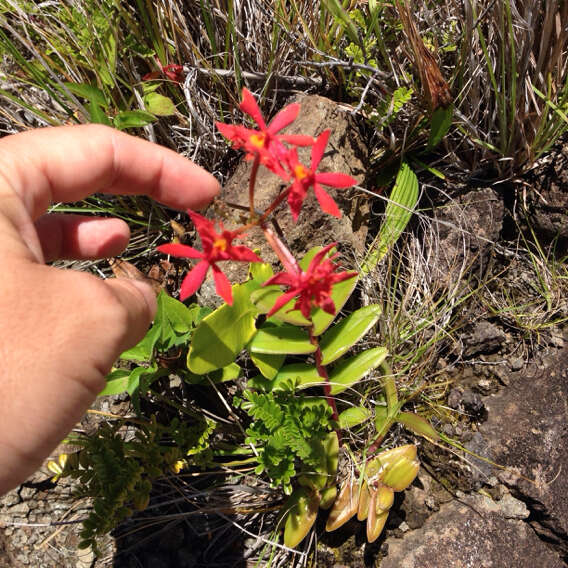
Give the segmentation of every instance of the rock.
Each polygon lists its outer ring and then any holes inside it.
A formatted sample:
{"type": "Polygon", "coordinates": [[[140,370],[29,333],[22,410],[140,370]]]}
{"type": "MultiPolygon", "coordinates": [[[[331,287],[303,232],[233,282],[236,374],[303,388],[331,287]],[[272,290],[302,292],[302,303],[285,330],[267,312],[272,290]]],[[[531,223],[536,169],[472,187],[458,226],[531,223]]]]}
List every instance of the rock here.
{"type": "Polygon", "coordinates": [[[465,340],[466,346],[465,355],[470,356],[482,353],[491,353],[500,348],[506,338],[505,334],[500,328],[489,322],[484,320],[477,323],[469,336],[465,340]]]}
{"type": "Polygon", "coordinates": [[[532,513],[531,524],[536,532],[558,547],[564,554],[568,553],[568,474],[568,426],[566,418],[568,414],[568,380],[564,372],[568,364],[568,347],[543,359],[543,371],[534,362],[524,371],[512,375],[511,387],[486,400],[489,416],[487,421],[479,428],[494,462],[511,469],[507,471],[494,470],[499,479],[509,487],[514,495],[527,503],[532,513]]]}
{"type": "Polygon", "coordinates": [[[512,519],[503,515],[503,511],[489,504],[490,500],[481,496],[463,498],[465,502],[453,501],[442,506],[439,511],[431,516],[421,529],[407,533],[400,539],[388,539],[388,555],[380,562],[380,568],[437,568],[444,566],[455,568],[488,567],[519,567],[558,568],[565,566],[560,556],[550,549],[535,534],[528,524],[516,518],[512,519]]]}
{"type": "MultiPolygon", "coordinates": [[[[344,216],[338,219],[322,212],[311,190],[304,203],[297,224],[292,220],[287,203],[281,205],[277,218],[291,251],[296,255],[302,255],[313,246],[338,242],[348,257],[347,265],[352,262],[354,253],[363,254],[367,227],[368,203],[353,189],[329,189],[329,193],[337,203],[344,216]]],[[[301,96],[297,100],[302,106],[296,121],[284,131],[289,134],[303,134],[316,136],[326,129],[331,129],[330,138],[318,171],[347,173],[362,183],[365,177],[367,152],[349,115],[341,111],[338,105],[330,100],[319,96],[301,96]]],[[[243,160],[223,190],[222,199],[248,207],[248,183],[252,165],[250,161],[243,160]]],[[[269,171],[261,167],[258,172],[255,195],[255,207],[262,212],[286,186],[285,182],[269,171]]],[[[277,260],[272,250],[266,243],[260,230],[254,228],[247,236],[248,245],[261,250],[260,256],[270,262],[277,260]]],[[[226,272],[232,281],[242,280],[246,268],[226,263],[232,273],[226,272]]],[[[310,161],[310,148],[299,148],[299,159],[307,165],[310,161]]],[[[238,215],[234,213],[235,222],[238,215]]]]}
{"type": "Polygon", "coordinates": [[[438,225],[439,244],[437,248],[433,250],[431,263],[433,274],[443,286],[449,287],[460,279],[460,274],[464,268],[469,275],[474,268],[484,269],[483,262],[492,245],[498,238],[502,229],[504,213],[504,204],[497,192],[489,188],[475,190],[459,197],[446,205],[435,210],[433,220],[438,225]]]}
{"type": "Polygon", "coordinates": [[[526,177],[529,185],[537,187],[539,191],[527,191],[527,204],[529,221],[532,229],[540,236],[544,236],[548,239],[568,240],[568,172],[567,165],[568,147],[565,143],[561,150],[548,155],[538,163],[532,172],[526,177]]]}
{"type": "Polygon", "coordinates": [[[524,365],[524,361],[522,357],[514,357],[510,359],[510,363],[512,371],[518,371],[522,369],[524,365]]]}

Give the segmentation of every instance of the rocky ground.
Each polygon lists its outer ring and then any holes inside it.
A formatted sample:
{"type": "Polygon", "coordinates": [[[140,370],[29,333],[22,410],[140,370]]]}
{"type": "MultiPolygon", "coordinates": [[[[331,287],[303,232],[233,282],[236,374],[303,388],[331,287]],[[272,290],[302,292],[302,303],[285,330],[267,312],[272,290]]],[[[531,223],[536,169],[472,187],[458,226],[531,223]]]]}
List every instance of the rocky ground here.
{"type": "MultiPolygon", "coordinates": [[[[562,255],[568,238],[568,150],[561,145],[524,178],[508,184],[465,184],[443,189],[454,198],[428,214],[437,230],[436,246],[429,251],[430,277],[448,287],[465,273],[469,281],[483,283],[483,291],[461,310],[461,323],[450,346],[432,360],[432,373],[448,386],[444,405],[454,419],[437,426],[470,452],[451,451],[422,441],[419,453],[424,466],[411,488],[398,497],[383,535],[372,546],[365,543],[363,525],[354,520],[335,533],[324,534],[322,520],[318,520],[318,552],[312,565],[338,568],[371,566],[394,567],[559,567],[568,565],[568,420],[568,336],[562,322],[568,315],[566,297],[551,294],[544,299],[529,257],[515,254],[510,240],[521,231],[530,234],[529,228],[548,242],[559,237],[556,249],[562,255]]],[[[128,524],[118,541],[102,543],[103,559],[96,560],[91,551],[77,551],[78,520],[84,517],[88,502],[74,500],[67,481],[50,488],[45,471],[0,500],[0,568],[113,566],[146,567],[248,566],[259,541],[232,528],[224,516],[175,518],[136,532],[136,518],[128,524]]],[[[346,260],[361,253],[373,202],[352,192],[339,200],[346,215],[340,222],[319,219],[313,209],[302,225],[287,228],[293,250],[300,252],[318,240],[340,239],[346,260]]],[[[304,117],[300,122],[303,134],[321,130],[322,124],[333,129],[332,147],[342,150],[323,165],[331,171],[349,171],[364,183],[366,153],[346,114],[324,98],[312,96],[303,106],[304,117]]],[[[236,201],[245,179],[247,165],[241,165],[226,188],[228,199],[236,201]]],[[[278,188],[267,181],[260,186],[267,199],[278,188]]],[[[101,401],[103,410],[112,410],[111,401],[101,401]]],[[[418,224],[412,229],[420,236],[418,224]]]]}

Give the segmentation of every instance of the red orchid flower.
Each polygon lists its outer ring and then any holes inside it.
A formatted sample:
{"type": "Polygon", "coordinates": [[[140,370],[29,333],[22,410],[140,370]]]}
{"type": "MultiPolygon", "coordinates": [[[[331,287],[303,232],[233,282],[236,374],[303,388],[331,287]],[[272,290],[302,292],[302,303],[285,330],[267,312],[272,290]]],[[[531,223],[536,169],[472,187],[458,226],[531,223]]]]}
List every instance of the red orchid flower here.
{"type": "Polygon", "coordinates": [[[251,116],[258,125],[259,130],[249,129],[245,127],[217,122],[216,125],[222,135],[232,142],[235,149],[243,148],[247,153],[247,160],[259,155],[262,164],[285,180],[290,177],[281,165],[281,161],[285,159],[288,151],[283,142],[299,146],[308,146],[314,143],[314,139],[310,136],[300,135],[278,135],[280,131],[295,120],[300,110],[300,105],[296,103],[291,104],[281,110],[267,126],[260,109],[253,96],[247,89],[243,88],[242,95],[243,99],[239,107],[244,112],[251,116]]]}
{"type": "Polygon", "coordinates": [[[252,250],[244,246],[232,245],[232,241],[239,236],[233,231],[227,231],[220,222],[220,234],[216,231],[212,222],[195,212],[187,210],[199,234],[202,243],[203,251],[199,251],[190,246],[179,244],[167,244],[156,247],[160,252],[178,257],[187,258],[201,259],[199,263],[187,274],[182,283],[180,291],[180,299],[184,300],[194,294],[204,280],[210,266],[213,272],[217,292],[228,304],[232,306],[232,296],[231,285],[227,277],[219,268],[216,263],[220,261],[230,260],[250,262],[263,262],[252,250]]]}
{"type": "Polygon", "coordinates": [[[324,258],[327,254],[337,243],[332,243],[322,249],[314,256],[305,272],[301,270],[282,272],[265,281],[264,286],[275,284],[288,286],[289,290],[279,297],[267,315],[269,317],[278,311],[291,299],[298,296],[294,309],[299,309],[304,317],[309,319],[312,307],[319,307],[329,314],[336,314],[336,309],[331,294],[334,284],[356,276],[357,272],[334,272],[340,266],[332,261],[338,256],[335,254],[328,258],[324,258]]]}
{"type": "Polygon", "coordinates": [[[315,173],[323,156],[331,131],[326,129],[316,140],[312,147],[310,169],[299,162],[296,149],[289,150],[288,163],[294,179],[289,191],[287,199],[295,222],[298,218],[302,204],[311,185],[313,187],[316,197],[323,211],[339,218],[341,213],[335,202],[323,188],[320,184],[340,188],[346,188],[357,184],[357,180],[346,174],[326,172],[315,173]]]}
{"type": "Polygon", "coordinates": [[[142,78],[144,80],[151,80],[159,78],[163,74],[171,80],[178,83],[182,83],[185,77],[183,66],[178,64],[170,64],[163,66],[157,60],[157,62],[160,67],[161,71],[156,71],[145,74],[142,78]]]}

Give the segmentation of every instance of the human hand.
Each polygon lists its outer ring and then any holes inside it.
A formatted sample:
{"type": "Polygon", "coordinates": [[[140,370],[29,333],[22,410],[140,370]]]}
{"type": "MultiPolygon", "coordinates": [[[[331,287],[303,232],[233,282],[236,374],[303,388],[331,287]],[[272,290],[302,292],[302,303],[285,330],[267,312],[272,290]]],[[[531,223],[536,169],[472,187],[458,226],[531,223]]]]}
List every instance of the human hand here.
{"type": "Polygon", "coordinates": [[[172,151],[103,126],[88,125],[36,130],[0,139],[0,255],[2,275],[0,285],[0,495],[19,484],[34,471],[72,428],[105,385],[105,376],[120,353],[138,342],[144,335],[156,311],[156,300],[149,286],[141,282],[123,279],[102,280],[90,274],[46,266],[43,262],[62,258],[83,259],[115,256],[124,249],[129,239],[129,228],[122,220],[64,215],[43,215],[50,203],[76,201],[96,192],[120,194],[145,194],[166,205],[181,209],[203,207],[217,192],[220,186],[211,175],[172,151]]]}

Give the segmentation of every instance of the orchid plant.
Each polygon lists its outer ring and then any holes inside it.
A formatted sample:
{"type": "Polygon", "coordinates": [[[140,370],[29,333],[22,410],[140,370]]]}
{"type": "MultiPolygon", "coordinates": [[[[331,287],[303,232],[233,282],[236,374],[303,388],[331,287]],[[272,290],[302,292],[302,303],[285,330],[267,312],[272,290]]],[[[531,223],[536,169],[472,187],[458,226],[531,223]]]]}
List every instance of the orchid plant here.
{"type": "MultiPolygon", "coordinates": [[[[331,133],[327,129],[315,137],[282,133],[298,117],[300,104],[289,104],[267,124],[252,94],[244,88],[240,109],[254,120],[256,128],[217,122],[218,129],[236,149],[242,149],[252,164],[248,192],[248,215],[243,225],[227,229],[220,220],[210,220],[195,211],[187,211],[200,237],[201,249],[175,242],[157,247],[162,254],[197,261],[181,282],[180,298],[183,302],[195,294],[211,269],[217,293],[225,302],[214,311],[186,305],[160,293],[156,321],[143,341],[120,357],[128,361],[146,363],[132,370],[116,369],[107,379],[106,395],[127,390],[133,397],[167,372],[155,358],[157,352],[167,353],[174,347],[187,355],[186,365],[176,371],[189,384],[215,384],[244,377],[245,371],[241,366],[243,351],[259,374],[250,377],[251,364],[245,363],[249,377],[245,388],[233,401],[233,406],[248,414],[251,420],[244,441],[252,453],[242,463],[256,462],[255,473],[266,475],[273,487],[281,487],[288,497],[281,514],[285,545],[295,547],[303,540],[315,522],[318,509],[331,509],[326,530],[334,530],[354,515],[366,521],[369,541],[377,538],[385,524],[394,491],[402,491],[414,480],[419,466],[414,445],[380,452],[382,443],[393,423],[399,422],[422,436],[436,440],[437,433],[423,417],[402,411],[405,400],[399,400],[392,373],[386,364],[387,350],[380,345],[351,355],[350,350],[377,324],[382,307],[373,304],[359,308],[346,317],[335,319],[356,286],[359,273],[341,269],[334,243],[312,248],[302,259],[296,259],[270,224],[286,202],[295,222],[311,188],[323,212],[338,217],[342,212],[323,186],[340,189],[352,187],[358,182],[346,173],[318,171],[331,133]],[[337,395],[349,391],[357,393],[355,386],[373,370],[382,367],[384,398],[372,411],[362,405],[338,403],[337,395]],[[284,188],[261,213],[255,209],[255,191],[258,168],[265,167],[285,182],[284,188]],[[260,230],[282,265],[280,273],[244,244],[238,244],[250,230],[260,230]],[[361,425],[374,425],[374,433],[364,447],[351,451],[342,431],[361,425]],[[232,285],[221,267],[228,261],[249,263],[249,279],[243,283],[232,285]],[[337,491],[336,480],[340,447],[352,460],[351,475],[337,491]],[[298,147],[311,147],[310,166],[300,162],[298,147]],[[323,386],[323,397],[316,394],[323,386]]],[[[249,451],[241,446],[238,453],[249,451]]]]}

